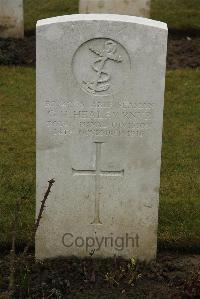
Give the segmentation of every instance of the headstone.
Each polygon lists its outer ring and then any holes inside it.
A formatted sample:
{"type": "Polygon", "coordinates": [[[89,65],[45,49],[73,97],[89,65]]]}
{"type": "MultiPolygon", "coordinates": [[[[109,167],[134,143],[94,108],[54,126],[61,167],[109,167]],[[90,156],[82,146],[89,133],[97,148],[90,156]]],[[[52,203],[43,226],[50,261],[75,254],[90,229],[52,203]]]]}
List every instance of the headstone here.
{"type": "Polygon", "coordinates": [[[116,14],[131,15],[141,17],[149,17],[150,15],[150,0],[80,0],[79,3],[79,13],[111,13],[116,14]]]}
{"type": "Polygon", "coordinates": [[[55,183],[49,196],[41,223],[36,236],[36,257],[40,259],[58,256],[66,256],[75,255],[81,257],[92,255],[99,257],[107,257],[117,255],[127,258],[135,256],[142,260],[149,261],[156,256],[159,191],[162,133],[167,36],[167,26],[163,23],[143,18],[115,15],[90,15],[73,15],[40,20],[37,25],[37,214],[49,179],[55,179],[55,183]]]}
{"type": "Polygon", "coordinates": [[[0,0],[0,37],[3,38],[23,38],[24,36],[24,31],[23,10],[23,0],[0,0]]]}

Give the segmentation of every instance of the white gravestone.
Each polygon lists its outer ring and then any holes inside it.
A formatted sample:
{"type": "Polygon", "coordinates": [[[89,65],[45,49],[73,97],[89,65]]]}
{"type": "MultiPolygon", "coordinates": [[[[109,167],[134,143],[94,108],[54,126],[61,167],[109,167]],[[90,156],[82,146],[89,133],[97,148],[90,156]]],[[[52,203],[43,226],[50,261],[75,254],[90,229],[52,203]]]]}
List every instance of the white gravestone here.
{"type": "Polygon", "coordinates": [[[23,9],[23,0],[0,0],[0,37],[3,38],[23,38],[24,36],[24,30],[23,9]]]}
{"type": "Polygon", "coordinates": [[[167,40],[167,26],[163,23],[142,18],[116,15],[94,15],[73,15],[40,20],[37,25],[37,214],[49,179],[55,179],[36,238],[36,257],[40,259],[49,257],[74,255],[82,257],[92,254],[97,257],[105,257],[117,255],[127,258],[135,256],[142,260],[152,260],[156,255],[161,153],[165,72],[167,40]]]}
{"type": "Polygon", "coordinates": [[[132,15],[142,17],[149,17],[150,15],[150,0],[80,0],[79,3],[79,12],[82,13],[111,13],[115,14],[132,15]]]}

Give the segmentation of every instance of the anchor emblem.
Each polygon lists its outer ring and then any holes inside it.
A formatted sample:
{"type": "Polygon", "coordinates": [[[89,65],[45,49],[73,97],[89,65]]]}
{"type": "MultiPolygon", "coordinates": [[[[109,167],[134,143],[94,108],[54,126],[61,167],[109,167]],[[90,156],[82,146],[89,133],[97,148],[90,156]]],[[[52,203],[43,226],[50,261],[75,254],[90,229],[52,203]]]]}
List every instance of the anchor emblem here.
{"type": "Polygon", "coordinates": [[[84,81],[83,82],[84,88],[90,93],[94,94],[99,93],[103,91],[107,91],[110,87],[110,85],[111,75],[104,69],[107,61],[112,61],[117,63],[121,63],[123,60],[121,56],[117,53],[117,43],[111,40],[107,40],[104,44],[104,48],[102,50],[96,49],[92,47],[89,47],[89,50],[93,53],[99,57],[93,62],[91,66],[92,70],[96,73],[94,76],[94,80],[88,82],[84,81]]]}

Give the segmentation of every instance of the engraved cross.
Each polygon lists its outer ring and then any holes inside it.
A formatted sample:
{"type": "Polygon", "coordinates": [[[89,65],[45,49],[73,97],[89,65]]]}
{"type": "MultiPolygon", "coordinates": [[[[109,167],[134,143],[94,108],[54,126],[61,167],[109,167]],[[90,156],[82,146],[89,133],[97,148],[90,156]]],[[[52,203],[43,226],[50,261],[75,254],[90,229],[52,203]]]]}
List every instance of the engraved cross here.
{"type": "Polygon", "coordinates": [[[96,166],[94,170],[77,170],[73,168],[72,167],[73,174],[74,176],[81,175],[91,176],[95,176],[95,204],[94,219],[92,223],[90,224],[102,224],[100,220],[100,194],[101,196],[100,187],[100,179],[102,176],[106,176],[110,177],[114,176],[123,177],[124,175],[124,170],[116,171],[102,171],[101,168],[101,147],[103,143],[104,142],[94,142],[96,146],[96,166]]]}

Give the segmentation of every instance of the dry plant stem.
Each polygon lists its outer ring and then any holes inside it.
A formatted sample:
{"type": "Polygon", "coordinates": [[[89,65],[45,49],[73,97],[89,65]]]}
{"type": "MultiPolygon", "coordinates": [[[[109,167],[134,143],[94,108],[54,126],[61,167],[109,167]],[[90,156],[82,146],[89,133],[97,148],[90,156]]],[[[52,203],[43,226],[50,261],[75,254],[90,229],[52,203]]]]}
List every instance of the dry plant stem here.
{"type": "Polygon", "coordinates": [[[15,209],[14,214],[12,226],[12,247],[10,251],[10,268],[9,285],[9,293],[10,293],[12,297],[13,292],[14,294],[15,282],[14,276],[15,274],[15,255],[16,257],[15,250],[16,237],[18,221],[20,206],[20,202],[21,201],[17,200],[15,209]]]}
{"type": "MultiPolygon", "coordinates": [[[[54,181],[56,180],[52,179],[48,181],[49,185],[45,193],[43,200],[41,202],[40,210],[34,226],[33,232],[33,236],[35,236],[36,233],[40,223],[45,206],[46,201],[51,191],[51,189],[53,185],[56,182],[54,181]]],[[[25,254],[27,253],[29,249],[31,244],[31,240],[30,240],[24,250],[23,255],[27,255],[25,254]]]]}
{"type": "Polygon", "coordinates": [[[45,206],[46,201],[51,191],[51,188],[55,182],[54,178],[53,180],[52,178],[49,182],[48,180],[49,184],[49,185],[44,196],[43,201],[42,199],[40,210],[36,221],[34,230],[34,234],[36,233],[40,223],[45,206]]]}

